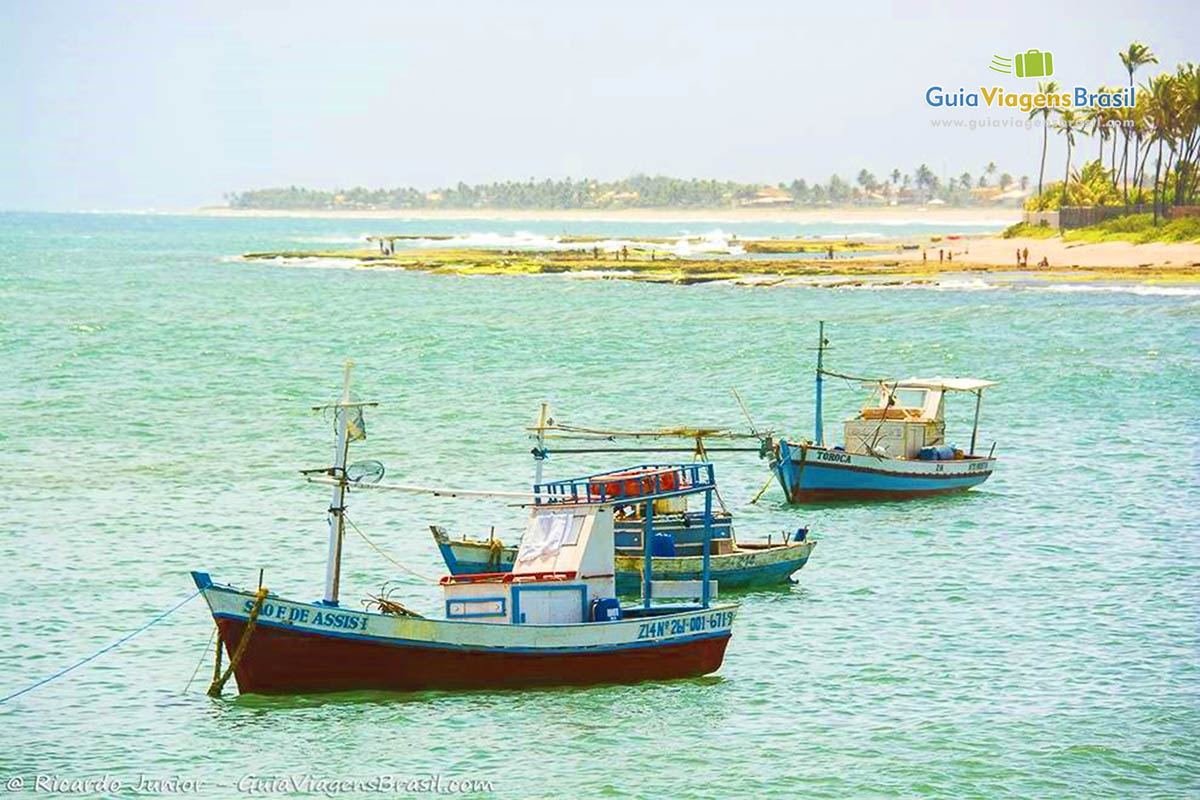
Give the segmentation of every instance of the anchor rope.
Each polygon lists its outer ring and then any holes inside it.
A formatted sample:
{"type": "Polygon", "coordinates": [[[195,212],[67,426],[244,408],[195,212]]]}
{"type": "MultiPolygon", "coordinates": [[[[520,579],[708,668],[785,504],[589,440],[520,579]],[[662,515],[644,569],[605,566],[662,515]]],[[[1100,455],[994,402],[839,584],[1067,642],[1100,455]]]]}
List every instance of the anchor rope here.
{"type": "Polygon", "coordinates": [[[214,625],[209,638],[192,674],[184,688],[182,693],[186,694],[188,690],[194,681],[202,666],[206,655],[212,644],[213,638],[217,633],[218,629],[214,621],[214,625]]]}
{"type": "Polygon", "coordinates": [[[229,665],[223,673],[220,672],[221,658],[221,642],[218,636],[214,671],[214,679],[207,692],[208,696],[216,698],[220,696],[225,685],[234,672],[248,646],[264,602],[269,593],[267,587],[260,587],[256,593],[256,597],[244,630],[236,648],[231,656],[229,665]]]}
{"type": "Polygon", "coordinates": [[[95,653],[82,659],[67,667],[20,690],[0,699],[0,704],[5,703],[69,673],[79,667],[118,647],[164,619],[200,594],[200,590],[197,591],[185,599],[132,632],[99,650],[95,653]]]}

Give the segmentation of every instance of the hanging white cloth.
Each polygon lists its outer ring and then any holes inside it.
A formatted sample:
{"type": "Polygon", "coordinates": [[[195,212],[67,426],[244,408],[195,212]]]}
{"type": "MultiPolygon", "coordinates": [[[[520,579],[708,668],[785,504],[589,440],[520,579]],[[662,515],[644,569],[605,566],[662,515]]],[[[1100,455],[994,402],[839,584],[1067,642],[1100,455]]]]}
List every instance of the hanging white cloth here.
{"type": "Polygon", "coordinates": [[[571,537],[574,530],[575,515],[571,513],[544,513],[532,517],[522,539],[516,562],[520,564],[536,560],[542,557],[556,555],[571,537]]]}

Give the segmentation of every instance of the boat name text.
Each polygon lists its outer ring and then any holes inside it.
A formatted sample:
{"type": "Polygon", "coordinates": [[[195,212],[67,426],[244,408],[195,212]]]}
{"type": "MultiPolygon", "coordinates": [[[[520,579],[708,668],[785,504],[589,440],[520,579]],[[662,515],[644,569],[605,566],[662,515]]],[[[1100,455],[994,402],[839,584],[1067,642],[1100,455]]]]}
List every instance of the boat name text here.
{"type": "MultiPolygon", "coordinates": [[[[302,623],[315,626],[353,631],[365,631],[368,619],[364,616],[344,612],[316,610],[300,606],[287,606],[279,604],[264,603],[258,618],[265,620],[285,621],[289,623],[302,623]]],[[[244,603],[243,611],[249,615],[254,605],[254,600],[248,600],[244,603]]]]}

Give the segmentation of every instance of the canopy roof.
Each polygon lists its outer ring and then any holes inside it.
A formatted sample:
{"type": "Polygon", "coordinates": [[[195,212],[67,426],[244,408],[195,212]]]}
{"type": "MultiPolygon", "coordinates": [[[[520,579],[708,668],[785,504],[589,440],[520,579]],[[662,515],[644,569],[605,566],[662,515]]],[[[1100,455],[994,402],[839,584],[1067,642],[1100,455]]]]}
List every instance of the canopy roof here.
{"type": "Polygon", "coordinates": [[[894,384],[898,388],[918,388],[948,391],[974,391],[996,386],[998,382],[972,378],[949,378],[936,377],[932,378],[914,378],[898,381],[894,384]]]}

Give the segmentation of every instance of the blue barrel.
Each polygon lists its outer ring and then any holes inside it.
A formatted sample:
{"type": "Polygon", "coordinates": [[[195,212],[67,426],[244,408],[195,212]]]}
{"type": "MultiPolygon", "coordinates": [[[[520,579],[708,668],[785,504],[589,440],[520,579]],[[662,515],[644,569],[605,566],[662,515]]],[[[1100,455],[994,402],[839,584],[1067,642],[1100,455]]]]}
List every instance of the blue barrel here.
{"type": "Polygon", "coordinates": [[[617,598],[600,598],[592,602],[592,621],[614,621],[621,619],[621,611],[620,604],[617,598]]]}
{"type": "Polygon", "coordinates": [[[676,554],[675,541],[674,535],[670,533],[656,533],[653,537],[651,544],[651,553],[653,557],[674,557],[676,554]]]}
{"type": "Polygon", "coordinates": [[[808,533],[808,527],[798,527],[794,533],[793,538],[793,542],[800,543],[806,541],[808,533]]]}

